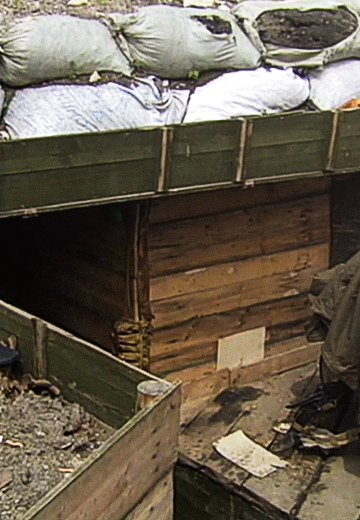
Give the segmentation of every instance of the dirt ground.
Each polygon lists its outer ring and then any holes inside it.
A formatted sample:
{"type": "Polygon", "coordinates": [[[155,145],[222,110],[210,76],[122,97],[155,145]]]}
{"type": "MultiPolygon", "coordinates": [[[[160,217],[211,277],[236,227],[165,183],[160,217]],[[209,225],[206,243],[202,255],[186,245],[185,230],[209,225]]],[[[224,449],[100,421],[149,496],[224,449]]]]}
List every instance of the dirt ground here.
{"type": "Polygon", "coordinates": [[[0,375],[0,386],[4,387],[0,394],[0,520],[20,520],[26,511],[51,489],[80,466],[88,455],[101,446],[114,430],[96,419],[76,403],[69,403],[60,395],[56,396],[45,390],[28,390],[20,391],[15,388],[9,392],[7,380],[0,375]]]}
{"type": "Polygon", "coordinates": [[[292,48],[315,49],[320,49],[333,46],[352,34],[357,27],[357,22],[356,17],[345,8],[340,8],[336,10],[313,9],[306,11],[281,9],[277,10],[264,12],[257,20],[258,28],[261,39],[264,43],[277,45],[292,48]]]}

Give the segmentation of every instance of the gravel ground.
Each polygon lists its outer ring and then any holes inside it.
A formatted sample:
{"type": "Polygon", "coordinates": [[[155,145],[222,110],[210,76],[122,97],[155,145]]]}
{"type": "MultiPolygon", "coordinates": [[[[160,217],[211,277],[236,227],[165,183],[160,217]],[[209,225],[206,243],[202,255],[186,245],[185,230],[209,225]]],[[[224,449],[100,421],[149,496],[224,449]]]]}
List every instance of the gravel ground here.
{"type": "Polygon", "coordinates": [[[3,0],[0,4],[0,12],[4,13],[7,20],[9,21],[15,17],[39,13],[55,14],[56,13],[67,13],[92,18],[96,18],[107,12],[129,12],[140,6],[154,4],[180,3],[179,0],[173,2],[150,0],[83,0],[85,4],[76,6],[71,5],[71,0],[3,0]]]}
{"type": "MultiPolygon", "coordinates": [[[[20,520],[25,512],[58,483],[83,463],[84,459],[94,450],[101,446],[114,430],[91,416],[79,404],[66,402],[62,396],[54,396],[47,392],[38,394],[31,390],[14,390],[10,392],[3,390],[0,394],[0,520],[20,520]]],[[[8,390],[7,379],[0,378],[0,386],[8,390]]]]}

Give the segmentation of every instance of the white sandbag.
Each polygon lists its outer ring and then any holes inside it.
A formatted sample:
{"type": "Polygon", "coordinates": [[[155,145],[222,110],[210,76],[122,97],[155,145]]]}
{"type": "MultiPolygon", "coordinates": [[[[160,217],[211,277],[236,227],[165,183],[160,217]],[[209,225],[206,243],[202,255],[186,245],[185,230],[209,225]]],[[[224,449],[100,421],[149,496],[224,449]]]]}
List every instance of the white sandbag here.
{"type": "Polygon", "coordinates": [[[241,22],[248,37],[264,56],[265,62],[271,65],[288,67],[305,66],[321,66],[327,63],[353,57],[360,57],[360,0],[350,0],[344,4],[336,0],[274,0],[246,0],[235,5],[232,12],[241,22]],[[294,44],[294,33],[290,32],[287,40],[286,31],[287,17],[286,13],[292,11],[307,17],[314,13],[313,24],[319,23],[318,28],[311,32],[311,24],[309,17],[302,28],[298,19],[295,23],[299,30],[294,29],[300,39],[307,40],[308,47],[294,44]],[[273,27],[279,30],[280,38],[285,36],[285,44],[264,42],[264,29],[261,25],[261,20],[263,16],[269,13],[274,15],[277,10],[282,18],[273,21],[273,27]],[[321,39],[329,39],[337,42],[330,45],[323,45],[319,43],[321,39]],[[329,14],[329,19],[322,23],[320,10],[329,14]],[[342,24],[347,36],[342,38],[335,30],[339,31],[342,24]],[[349,20],[344,20],[340,23],[339,15],[348,16],[349,20]]]}
{"type": "Polygon", "coordinates": [[[306,101],[309,95],[309,87],[308,80],[295,74],[292,69],[270,69],[260,68],[254,71],[241,71],[226,73],[204,85],[196,88],[190,98],[184,122],[190,122],[225,119],[243,116],[270,114],[289,110],[297,107],[306,101]]]}
{"type": "Polygon", "coordinates": [[[103,84],[95,86],[87,85],[56,85],[19,90],[11,101],[4,119],[5,126],[12,138],[18,138],[39,137],[57,135],[154,126],[161,126],[174,123],[180,123],[184,115],[189,95],[189,90],[170,90],[163,86],[158,86],[158,80],[151,77],[137,82],[134,86],[127,87],[114,83],[103,84]]]}
{"type": "Polygon", "coordinates": [[[258,66],[260,58],[259,52],[239,27],[231,13],[215,9],[188,8],[160,5],[141,8],[138,12],[130,14],[110,14],[108,18],[118,36],[118,42],[124,53],[136,66],[154,74],[169,78],[185,78],[206,70],[221,69],[253,69],[258,66]]]}
{"type": "Polygon", "coordinates": [[[340,107],[347,102],[353,99],[360,98],[360,60],[346,60],[336,63],[330,64],[323,68],[312,71],[309,75],[310,85],[310,100],[321,110],[335,109],[340,107]]]}
{"type": "Polygon", "coordinates": [[[4,90],[0,88],[0,115],[2,112],[3,106],[5,98],[5,94],[4,90]]]}
{"type": "Polygon", "coordinates": [[[41,15],[27,18],[17,22],[7,29],[0,40],[0,79],[6,84],[13,86],[22,86],[57,78],[64,78],[81,74],[90,74],[96,71],[111,71],[130,75],[132,70],[128,61],[118,47],[109,30],[103,23],[96,20],[90,20],[64,15],[41,15]]]}

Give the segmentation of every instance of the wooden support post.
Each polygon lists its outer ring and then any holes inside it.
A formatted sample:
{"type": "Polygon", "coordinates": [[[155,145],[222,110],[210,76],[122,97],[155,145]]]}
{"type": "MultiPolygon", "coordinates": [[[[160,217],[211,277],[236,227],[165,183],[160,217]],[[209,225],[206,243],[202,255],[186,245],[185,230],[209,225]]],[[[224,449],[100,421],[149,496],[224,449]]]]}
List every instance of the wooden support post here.
{"type": "Polygon", "coordinates": [[[146,380],[138,384],[137,389],[137,393],[136,412],[140,411],[146,406],[152,402],[157,397],[162,395],[171,388],[172,384],[166,381],[146,380]]]}
{"type": "Polygon", "coordinates": [[[37,318],[33,318],[32,320],[34,328],[34,341],[33,364],[33,370],[35,378],[47,378],[47,324],[43,321],[37,318]]]}

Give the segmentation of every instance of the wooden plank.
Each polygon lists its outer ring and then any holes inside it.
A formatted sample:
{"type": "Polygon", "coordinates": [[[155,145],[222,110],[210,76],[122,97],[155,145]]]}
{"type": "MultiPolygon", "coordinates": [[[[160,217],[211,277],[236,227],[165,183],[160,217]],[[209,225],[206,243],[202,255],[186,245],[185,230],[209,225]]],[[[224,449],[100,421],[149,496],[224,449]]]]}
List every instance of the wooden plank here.
{"type": "Polygon", "coordinates": [[[17,173],[29,173],[37,171],[59,170],[68,169],[84,166],[111,165],[114,172],[120,169],[122,163],[139,161],[147,159],[158,159],[160,148],[160,129],[138,129],[88,133],[65,136],[59,136],[28,139],[21,139],[2,142],[0,148],[0,161],[2,166],[0,175],[7,175],[17,173]]]}
{"type": "Polygon", "coordinates": [[[196,347],[200,350],[202,344],[243,331],[263,326],[269,329],[299,320],[304,321],[309,315],[310,311],[308,307],[306,293],[284,299],[233,310],[228,312],[209,316],[195,317],[188,321],[174,327],[163,329],[155,329],[153,337],[151,355],[152,361],[163,359],[170,355],[178,354],[184,349],[196,347]]]}
{"type": "Polygon", "coordinates": [[[177,449],[179,422],[180,386],[175,386],[139,413],[121,429],[114,434],[96,453],[92,454],[76,472],[57,486],[38,503],[36,507],[26,513],[23,520],[47,520],[51,519],[64,520],[118,520],[124,518],[144,497],[153,486],[169,473],[177,457],[177,449]]]}
{"type": "Polygon", "coordinates": [[[194,400],[212,396],[217,394],[224,389],[229,387],[230,381],[229,377],[230,373],[227,369],[217,371],[214,364],[210,363],[171,373],[166,376],[167,381],[174,382],[180,380],[183,382],[182,389],[182,402],[186,402],[188,400],[194,400]]]}
{"type": "Polygon", "coordinates": [[[169,176],[168,189],[173,189],[187,186],[204,185],[223,182],[232,182],[236,178],[237,156],[239,152],[242,121],[238,120],[218,121],[177,126],[174,127],[173,153],[171,163],[171,171],[169,176]]]}
{"type": "Polygon", "coordinates": [[[49,324],[48,331],[48,346],[47,359],[49,376],[62,390],[65,397],[80,403],[89,411],[108,424],[116,428],[120,427],[134,415],[137,384],[149,378],[147,373],[129,366],[103,350],[77,338],[49,324]]]}
{"type": "MultiPolygon", "coordinates": [[[[159,328],[182,322],[195,316],[201,316],[224,312],[232,309],[249,306],[272,300],[280,299],[303,293],[307,290],[310,285],[312,278],[316,273],[327,268],[328,264],[328,243],[319,245],[246,260],[235,265],[238,270],[231,270],[232,264],[227,265],[231,272],[222,271],[222,279],[214,278],[214,283],[199,291],[152,302],[152,307],[155,317],[154,326],[159,328]],[[247,272],[248,279],[242,278],[242,272],[247,272]],[[252,270],[257,274],[251,279],[252,270]]],[[[204,270],[192,275],[195,284],[201,287],[201,279],[213,271],[217,276],[220,271],[217,265],[204,274],[204,270]]]]}
{"type": "Polygon", "coordinates": [[[231,376],[231,385],[242,385],[252,381],[254,381],[304,365],[319,358],[320,350],[320,344],[315,343],[294,349],[292,349],[283,353],[270,356],[255,364],[244,367],[233,368],[230,372],[231,376]]]}
{"type": "Polygon", "coordinates": [[[97,201],[103,203],[109,202],[126,197],[127,195],[146,196],[150,193],[155,192],[158,169],[158,160],[149,158],[133,162],[125,162],[120,164],[104,164],[88,166],[80,166],[55,170],[34,171],[22,173],[16,173],[9,175],[0,175],[0,190],[2,194],[0,202],[0,211],[5,213],[15,209],[25,214],[27,209],[31,215],[36,209],[57,209],[61,207],[81,206],[84,202],[88,205],[97,201]]]}
{"type": "Polygon", "coordinates": [[[261,277],[270,277],[277,273],[292,270],[297,273],[307,268],[307,264],[312,261],[310,258],[314,251],[323,250],[329,246],[325,243],[304,248],[293,249],[268,255],[266,254],[252,258],[231,262],[225,262],[211,266],[173,274],[151,279],[150,298],[153,303],[159,301],[212,289],[261,277]]]}
{"type": "Polygon", "coordinates": [[[334,163],[334,169],[338,171],[355,171],[359,170],[360,162],[360,155],[358,143],[359,143],[359,131],[360,115],[358,110],[354,109],[350,110],[341,111],[339,115],[339,122],[338,139],[336,153],[336,157],[334,163]]]}
{"type": "Polygon", "coordinates": [[[314,173],[321,173],[325,167],[331,132],[332,112],[296,112],[252,119],[254,127],[249,152],[246,163],[245,182],[249,180],[261,179],[301,173],[310,175],[314,173]]]}
{"type": "Polygon", "coordinates": [[[173,503],[174,499],[173,482],[173,471],[172,471],[159,481],[155,486],[131,512],[123,520],[173,520],[173,503]]]}
{"type": "Polygon", "coordinates": [[[273,184],[260,184],[253,187],[239,188],[241,187],[219,189],[211,191],[206,191],[199,193],[176,195],[151,200],[151,211],[150,218],[152,225],[159,222],[181,220],[218,213],[228,212],[268,204],[272,204],[295,199],[305,198],[326,193],[330,190],[331,179],[327,177],[315,178],[295,179],[290,182],[284,181],[273,184]]]}
{"type": "Polygon", "coordinates": [[[329,198],[327,194],[303,199],[230,212],[220,215],[214,214],[194,220],[187,220],[150,226],[149,239],[149,258],[152,278],[165,274],[194,269],[214,264],[303,246],[309,244],[323,242],[329,240],[329,198]]]}

